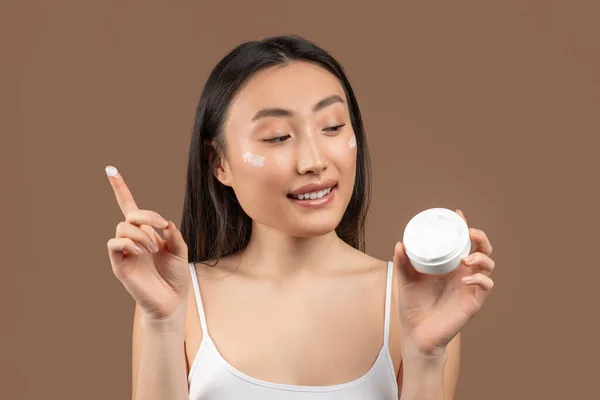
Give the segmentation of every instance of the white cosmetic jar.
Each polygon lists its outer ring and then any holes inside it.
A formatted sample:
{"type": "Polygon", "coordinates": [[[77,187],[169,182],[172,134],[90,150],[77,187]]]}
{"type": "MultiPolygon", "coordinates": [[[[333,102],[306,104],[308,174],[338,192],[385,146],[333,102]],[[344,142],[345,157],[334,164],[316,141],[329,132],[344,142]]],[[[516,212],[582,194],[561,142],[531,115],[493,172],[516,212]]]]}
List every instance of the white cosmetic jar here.
{"type": "Polygon", "coordinates": [[[432,208],[421,212],[413,217],[408,223],[404,231],[403,242],[407,254],[414,268],[421,273],[436,275],[448,273],[457,268],[461,264],[461,259],[468,255],[471,249],[471,243],[467,223],[455,212],[445,208],[432,208]]]}

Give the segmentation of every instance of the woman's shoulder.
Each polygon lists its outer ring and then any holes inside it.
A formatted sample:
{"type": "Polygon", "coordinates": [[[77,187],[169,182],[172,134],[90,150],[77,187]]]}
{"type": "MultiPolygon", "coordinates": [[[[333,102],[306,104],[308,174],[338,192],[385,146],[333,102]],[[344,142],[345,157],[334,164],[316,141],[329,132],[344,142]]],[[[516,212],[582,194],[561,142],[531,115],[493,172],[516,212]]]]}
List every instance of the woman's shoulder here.
{"type": "Polygon", "coordinates": [[[341,283],[355,287],[355,290],[365,293],[379,293],[385,286],[388,268],[387,268],[388,262],[369,255],[355,257],[344,265],[340,266],[339,272],[335,274],[341,283]]]}
{"type": "Polygon", "coordinates": [[[344,252],[343,250],[342,262],[344,265],[344,269],[348,271],[354,271],[358,273],[376,273],[387,268],[389,260],[383,260],[352,247],[347,244],[344,252]]]}
{"type": "Polygon", "coordinates": [[[239,256],[231,255],[217,259],[213,259],[204,261],[191,262],[195,269],[196,275],[199,280],[218,278],[221,278],[234,273],[239,265],[239,256]]]}

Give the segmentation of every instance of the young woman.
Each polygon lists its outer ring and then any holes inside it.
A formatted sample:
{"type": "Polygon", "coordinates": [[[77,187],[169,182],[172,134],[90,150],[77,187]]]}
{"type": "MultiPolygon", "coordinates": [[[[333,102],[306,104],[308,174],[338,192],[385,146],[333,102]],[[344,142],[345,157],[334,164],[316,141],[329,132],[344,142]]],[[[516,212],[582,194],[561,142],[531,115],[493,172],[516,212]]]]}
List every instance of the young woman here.
{"type": "Polygon", "coordinates": [[[481,230],[469,230],[476,250],[453,272],[443,276],[422,275],[411,267],[401,242],[396,244],[392,261],[379,260],[364,253],[364,223],[370,197],[370,172],[367,145],[358,104],[341,66],[327,52],[302,38],[286,36],[245,43],[233,50],[212,71],[200,99],[191,142],[181,231],[154,211],[139,210],[122,177],[114,167],[107,167],[108,177],[125,218],[107,244],[114,273],[136,301],[133,334],[133,390],[135,399],[221,399],[452,399],[459,371],[459,332],[480,307],[493,285],[490,275],[494,267],[490,242],[481,230]]]}

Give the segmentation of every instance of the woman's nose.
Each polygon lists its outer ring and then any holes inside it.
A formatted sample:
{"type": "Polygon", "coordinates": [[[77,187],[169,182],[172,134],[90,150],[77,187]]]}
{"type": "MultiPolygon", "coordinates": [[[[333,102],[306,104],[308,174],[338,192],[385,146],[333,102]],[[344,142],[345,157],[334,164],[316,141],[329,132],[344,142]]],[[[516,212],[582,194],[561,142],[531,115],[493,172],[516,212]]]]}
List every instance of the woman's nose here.
{"type": "Polygon", "coordinates": [[[326,156],[319,139],[319,138],[311,135],[302,139],[298,151],[298,164],[297,169],[300,174],[304,174],[311,173],[318,174],[327,168],[328,164],[326,156]]]}

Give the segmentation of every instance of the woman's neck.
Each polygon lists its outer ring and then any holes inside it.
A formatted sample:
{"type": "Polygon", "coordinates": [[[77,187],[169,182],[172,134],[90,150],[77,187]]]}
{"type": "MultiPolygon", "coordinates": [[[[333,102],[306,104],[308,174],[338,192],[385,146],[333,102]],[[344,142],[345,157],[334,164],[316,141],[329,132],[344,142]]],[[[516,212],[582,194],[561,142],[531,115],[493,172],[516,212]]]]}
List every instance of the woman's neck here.
{"type": "Polygon", "coordinates": [[[247,268],[254,275],[259,275],[283,278],[300,274],[313,272],[330,262],[331,258],[339,249],[342,242],[334,231],[321,236],[302,238],[290,236],[276,230],[254,223],[251,237],[247,246],[241,253],[240,268],[247,268]]]}

